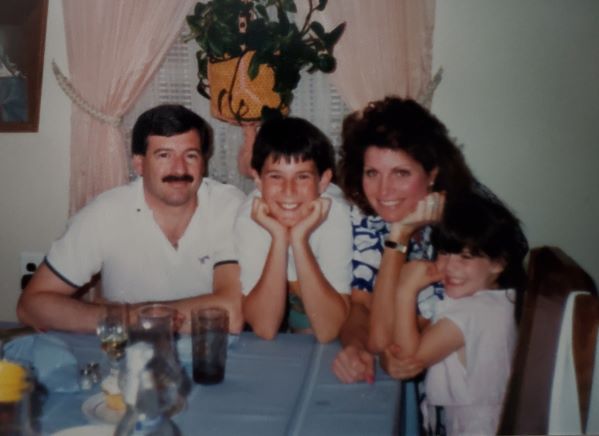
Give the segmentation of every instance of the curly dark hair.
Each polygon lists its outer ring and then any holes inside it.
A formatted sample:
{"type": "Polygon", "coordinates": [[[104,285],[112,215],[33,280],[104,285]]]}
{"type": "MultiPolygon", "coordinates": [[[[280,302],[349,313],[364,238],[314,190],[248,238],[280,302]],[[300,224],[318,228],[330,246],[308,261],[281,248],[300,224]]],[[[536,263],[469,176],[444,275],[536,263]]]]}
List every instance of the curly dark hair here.
{"type": "Polygon", "coordinates": [[[473,177],[460,150],[449,137],[447,129],[440,121],[427,110],[413,100],[390,96],[381,100],[370,103],[362,112],[358,111],[347,116],[343,123],[342,140],[338,176],[338,180],[347,198],[355,204],[367,215],[376,215],[364,193],[362,183],[365,150],[370,146],[403,151],[420,164],[428,174],[438,167],[438,174],[432,187],[433,191],[445,191],[448,199],[471,187],[473,181],[473,177]]]}

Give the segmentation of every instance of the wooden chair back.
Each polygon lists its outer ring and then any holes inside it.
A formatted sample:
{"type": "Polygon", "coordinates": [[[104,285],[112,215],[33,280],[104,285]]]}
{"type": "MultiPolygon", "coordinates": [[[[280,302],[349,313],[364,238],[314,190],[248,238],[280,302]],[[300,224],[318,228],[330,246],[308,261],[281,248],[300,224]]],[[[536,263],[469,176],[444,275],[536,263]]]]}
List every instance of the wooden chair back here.
{"type": "MultiPolygon", "coordinates": [[[[591,277],[573,260],[558,248],[543,246],[530,251],[528,266],[528,282],[519,329],[519,337],[514,356],[512,374],[507,388],[503,412],[498,430],[498,434],[547,434],[548,430],[551,389],[563,310],[569,293],[576,290],[590,291],[596,300],[597,290],[591,277]]],[[[584,341],[591,341],[590,335],[584,341]]],[[[578,326],[579,331],[585,326],[578,326]]]]}
{"type": "MultiPolygon", "coordinates": [[[[599,322],[599,299],[593,295],[578,295],[575,302],[573,325],[573,345],[574,363],[576,374],[582,427],[584,428],[589,419],[591,394],[593,383],[593,377],[599,377],[599,369],[599,362],[594,361],[597,355],[597,351],[599,322]]],[[[599,410],[595,410],[594,413],[599,413],[599,410]]]]}

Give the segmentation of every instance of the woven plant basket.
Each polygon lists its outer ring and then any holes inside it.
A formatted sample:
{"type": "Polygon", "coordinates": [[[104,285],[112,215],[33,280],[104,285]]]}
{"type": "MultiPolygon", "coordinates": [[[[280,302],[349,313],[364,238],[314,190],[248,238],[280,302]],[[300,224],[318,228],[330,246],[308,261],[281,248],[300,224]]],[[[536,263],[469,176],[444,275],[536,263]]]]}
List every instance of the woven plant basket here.
{"type": "Polygon", "coordinates": [[[274,72],[268,65],[260,65],[258,74],[254,80],[250,79],[247,72],[248,67],[255,52],[249,51],[242,56],[208,64],[208,80],[210,88],[211,112],[213,116],[224,121],[238,124],[259,121],[261,117],[262,106],[266,106],[276,109],[280,109],[283,114],[288,114],[288,107],[281,107],[281,100],[278,94],[273,90],[274,84],[274,72]]]}

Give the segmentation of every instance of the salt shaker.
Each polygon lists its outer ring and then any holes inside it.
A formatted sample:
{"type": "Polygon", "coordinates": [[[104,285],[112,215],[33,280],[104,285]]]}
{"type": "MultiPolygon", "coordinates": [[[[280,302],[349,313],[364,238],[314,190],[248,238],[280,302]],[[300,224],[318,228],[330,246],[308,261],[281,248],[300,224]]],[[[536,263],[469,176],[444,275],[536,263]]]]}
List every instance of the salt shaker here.
{"type": "Polygon", "coordinates": [[[80,370],[80,377],[79,381],[80,389],[84,391],[92,389],[92,388],[94,384],[94,378],[93,374],[91,370],[88,366],[86,366],[80,370]]]}

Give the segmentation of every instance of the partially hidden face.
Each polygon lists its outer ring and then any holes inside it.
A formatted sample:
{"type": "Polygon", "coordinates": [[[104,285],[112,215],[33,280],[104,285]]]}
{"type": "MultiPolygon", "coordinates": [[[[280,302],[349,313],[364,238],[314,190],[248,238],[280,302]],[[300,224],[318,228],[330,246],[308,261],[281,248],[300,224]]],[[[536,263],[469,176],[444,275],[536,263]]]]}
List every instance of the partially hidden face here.
{"type": "Polygon", "coordinates": [[[204,168],[204,162],[201,152],[200,137],[195,129],[190,131],[168,137],[154,135],[148,136],[148,144],[145,156],[135,155],[133,159],[133,165],[138,174],[143,176],[144,191],[146,199],[150,207],[157,206],[168,206],[179,207],[197,203],[197,192],[202,180],[204,168]]]}
{"type": "Polygon", "coordinates": [[[471,254],[469,250],[465,249],[458,253],[451,254],[445,253],[440,253],[436,262],[437,268],[443,276],[442,281],[447,295],[452,298],[460,298],[470,296],[481,290],[495,289],[497,285],[496,281],[504,268],[503,262],[499,261],[493,260],[486,256],[475,256],[471,254]]]}
{"type": "Polygon", "coordinates": [[[370,146],[365,150],[362,180],[362,185],[364,193],[370,205],[378,215],[388,222],[396,222],[401,220],[416,208],[417,203],[427,195],[436,175],[436,169],[427,173],[419,162],[402,150],[383,148],[376,146],[370,146]]]}
{"type": "Polygon", "coordinates": [[[288,160],[282,157],[276,161],[270,155],[266,160],[260,173],[254,175],[256,184],[261,193],[263,201],[267,204],[271,216],[287,227],[292,227],[308,215],[310,210],[309,206],[312,201],[318,198],[328,185],[331,179],[332,173],[330,169],[326,170],[320,178],[315,162],[311,160],[301,161],[297,159],[288,160]]]}

